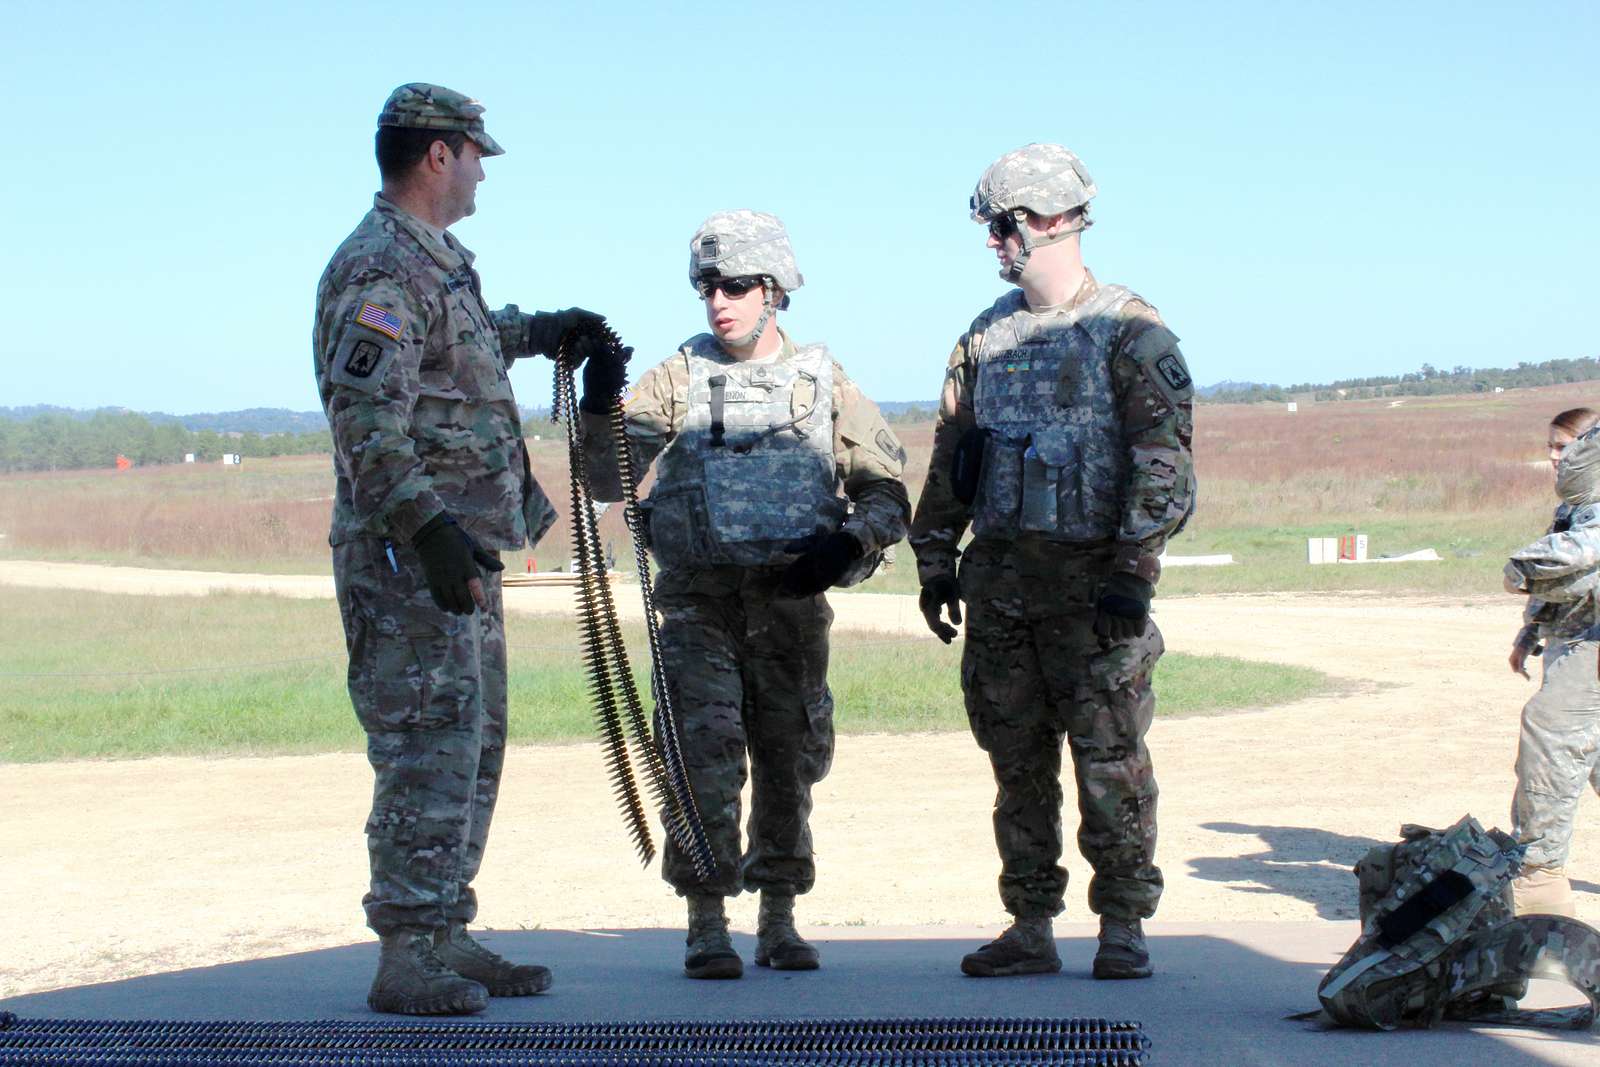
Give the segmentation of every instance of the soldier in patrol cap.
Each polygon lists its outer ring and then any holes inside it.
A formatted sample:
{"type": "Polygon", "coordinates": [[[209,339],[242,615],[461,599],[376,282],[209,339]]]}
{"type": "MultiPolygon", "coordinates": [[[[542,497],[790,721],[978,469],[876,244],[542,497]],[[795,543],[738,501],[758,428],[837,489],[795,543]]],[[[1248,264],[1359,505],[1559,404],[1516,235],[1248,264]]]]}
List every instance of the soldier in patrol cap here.
{"type": "MultiPolygon", "coordinates": [[[[723,898],[760,890],[757,965],[796,970],[817,968],[819,953],[794,930],[794,896],[810,891],[815,876],[809,825],[812,787],[830,767],[833,748],[832,698],[826,680],[831,611],[823,592],[867,577],[883,549],[903,536],[910,508],[901,476],[905,453],[877,410],[821,344],[796,344],[777,321],[802,282],[785,228],[775,216],[750,210],[715,213],[697,230],[690,245],[689,281],[703,301],[709,332],[696,335],[645,375],[625,402],[625,423],[642,467],[660,457],[649,501],[649,538],[658,566],[663,649],[691,785],[716,861],[716,873],[705,881],[674,842],[665,847],[663,876],[689,902],[685,972],[692,978],[737,978],[743,965],[729,938],[723,898]],[[748,772],[753,780],[748,844],[740,845],[740,793],[748,772]]],[[[591,359],[584,368],[584,459],[596,497],[620,499],[614,444],[604,417],[626,380],[626,367],[616,359],[591,359]]]]}
{"type": "Polygon", "coordinates": [[[948,643],[966,605],[966,637],[961,676],[971,729],[990,759],[998,787],[993,823],[1001,859],[1000,896],[1014,922],[999,938],[962,959],[963,972],[981,977],[1059,971],[1051,919],[1064,908],[1061,748],[1070,749],[1080,814],[1078,846],[1094,870],[1088,904],[1101,918],[1095,978],[1141,978],[1152,972],[1141,920],[1154,912],[1163,885],[1154,857],[1157,791],[1145,736],[1155,712],[1150,676],[1165,646],[1148,613],[1164,544],[1181,528],[1193,506],[1191,382],[1175,338],[1151,305],[1122,286],[1101,285],[1083,265],[1080,245],[1095,187],[1081,161],[1059,144],[1032,144],[1004,155],[983,173],[971,200],[972,218],[986,225],[1002,278],[1016,286],[976,318],[955,346],[945,375],[928,478],[911,527],[928,626],[948,643]],[[970,524],[974,538],[963,555],[957,547],[970,524]]]}
{"type": "Polygon", "coordinates": [[[581,349],[595,346],[601,317],[578,309],[529,315],[512,305],[492,312],[485,303],[472,255],[446,228],[472,213],[484,158],[504,151],[484,130],[482,104],[450,89],[415,82],[395,89],[379,114],[375,148],[383,186],[368,213],[335,252],[318,285],[313,343],[315,376],[333,437],[336,486],[330,537],[336,586],[349,654],[349,691],[366,738],[376,786],[366,831],[372,881],[363,902],[369,925],[380,935],[380,964],[367,1001],[375,1011],[453,1015],[484,1009],[488,997],[537,994],[551,983],[544,967],[511,964],[466,933],[477,909],[472,883],[480,864],[502,772],[507,715],[506,660],[498,553],[536,543],[554,521],[554,510],[531,473],[507,366],[521,356],[552,353],[566,335],[581,349]]]}

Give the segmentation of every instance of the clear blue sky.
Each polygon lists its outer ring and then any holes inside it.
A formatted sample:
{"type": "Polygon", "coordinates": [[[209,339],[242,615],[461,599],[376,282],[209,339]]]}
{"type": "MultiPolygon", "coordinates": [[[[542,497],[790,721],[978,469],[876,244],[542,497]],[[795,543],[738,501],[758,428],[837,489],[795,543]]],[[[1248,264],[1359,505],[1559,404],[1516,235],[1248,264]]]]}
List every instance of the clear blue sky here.
{"type": "MultiPolygon", "coordinates": [[[[1600,354],[1596,251],[1600,244],[1600,4],[1411,3],[595,4],[475,3],[7,4],[0,67],[14,152],[0,182],[11,248],[1,268],[0,404],[117,405],[182,413],[256,406],[316,409],[309,348],[314,284],[329,255],[366,209],[378,182],[370,145],[376,110],[395,84],[432,80],[479,97],[506,155],[488,161],[477,214],[454,229],[478,254],[488,299],[535,309],[580,305],[608,314],[647,367],[704,324],[684,274],[688,238],[715,209],[754,206],[786,219],[807,281],[785,323],[800,340],[824,340],[869,393],[882,401],[932,398],[954,338],[1004,287],[964,205],[978,174],[998,154],[1032,140],[1062,141],[1083,157],[1100,188],[1085,257],[1101,279],[1130,285],[1156,304],[1181,338],[1196,380],[1296,381],[1600,354]]],[[[523,403],[547,401],[549,373],[544,363],[512,372],[523,403]]]]}

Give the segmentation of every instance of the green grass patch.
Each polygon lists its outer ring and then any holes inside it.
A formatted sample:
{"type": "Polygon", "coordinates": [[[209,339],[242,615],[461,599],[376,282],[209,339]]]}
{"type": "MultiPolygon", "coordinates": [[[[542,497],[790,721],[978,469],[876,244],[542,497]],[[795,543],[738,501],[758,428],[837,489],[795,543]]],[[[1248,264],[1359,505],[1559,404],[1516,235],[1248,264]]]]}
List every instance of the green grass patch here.
{"type": "MultiPolygon", "coordinates": [[[[1209,528],[1198,522],[1169,545],[1171,555],[1232,554],[1236,563],[1225,567],[1168,567],[1159,584],[1159,597],[1228,593],[1369,591],[1418,594],[1497,595],[1502,592],[1501,573],[1509,553],[1543,534],[1550,515],[1532,514],[1411,515],[1355,521],[1325,521],[1300,524],[1209,528]],[[1439,562],[1308,565],[1306,539],[1357,533],[1369,535],[1369,555],[1400,555],[1431,547],[1442,557],[1439,562]]],[[[894,566],[846,592],[915,594],[919,589],[913,553],[902,542],[894,566]]]]}
{"type": "MultiPolygon", "coordinates": [[[[16,621],[0,640],[0,760],[13,762],[168,755],[259,755],[361,750],[364,742],[345,691],[345,654],[337,610],[332,602],[231,594],[163,598],[15,588],[6,590],[8,619],[16,621]]],[[[841,733],[966,730],[958,678],[960,647],[885,635],[839,633],[834,641],[831,677],[841,733]]],[[[595,736],[576,628],[571,620],[509,617],[511,740],[518,742],[573,742],[595,736]]],[[[1330,680],[1316,671],[1250,661],[1168,654],[1157,671],[1161,714],[1192,714],[1284,703],[1326,690],[1330,680]]],[[[645,694],[642,626],[625,632],[645,694]]]]}

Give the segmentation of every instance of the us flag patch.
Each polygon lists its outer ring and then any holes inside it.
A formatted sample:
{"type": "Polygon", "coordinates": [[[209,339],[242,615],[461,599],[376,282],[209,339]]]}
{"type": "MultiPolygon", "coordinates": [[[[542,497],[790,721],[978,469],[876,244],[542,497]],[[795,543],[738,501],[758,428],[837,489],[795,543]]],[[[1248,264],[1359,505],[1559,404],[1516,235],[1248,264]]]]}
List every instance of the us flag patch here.
{"type": "Polygon", "coordinates": [[[368,327],[394,340],[399,341],[404,328],[404,320],[386,309],[370,303],[364,303],[355,319],[357,323],[368,327]]]}

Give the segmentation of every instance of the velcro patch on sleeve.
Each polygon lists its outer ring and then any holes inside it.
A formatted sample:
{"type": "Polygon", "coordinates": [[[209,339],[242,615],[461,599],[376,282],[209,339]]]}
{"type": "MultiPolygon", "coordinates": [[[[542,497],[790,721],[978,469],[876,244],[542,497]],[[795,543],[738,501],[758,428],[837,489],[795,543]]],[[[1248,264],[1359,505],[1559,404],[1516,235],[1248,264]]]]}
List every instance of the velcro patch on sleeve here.
{"type": "Polygon", "coordinates": [[[377,392],[400,346],[395,341],[387,339],[375,339],[361,330],[348,333],[335,352],[328,368],[328,376],[333,383],[366,392],[377,392]]]}
{"type": "Polygon", "coordinates": [[[405,324],[403,318],[391,311],[372,303],[363,303],[355,318],[355,322],[388,337],[392,340],[398,341],[403,333],[405,324]]]}
{"type": "Polygon", "coordinates": [[[344,372],[352,377],[369,378],[378,365],[382,351],[376,343],[359,339],[351,348],[345,360],[344,372]]]}
{"type": "Polygon", "coordinates": [[[892,459],[897,463],[903,466],[907,457],[906,451],[891,432],[886,427],[878,431],[875,438],[878,449],[885,456],[892,459]]]}
{"type": "Polygon", "coordinates": [[[1168,404],[1175,406],[1192,398],[1193,381],[1177,345],[1178,337],[1163,325],[1154,325],[1140,333],[1129,346],[1128,353],[1136,362],[1145,378],[1154,386],[1168,404]]]}

